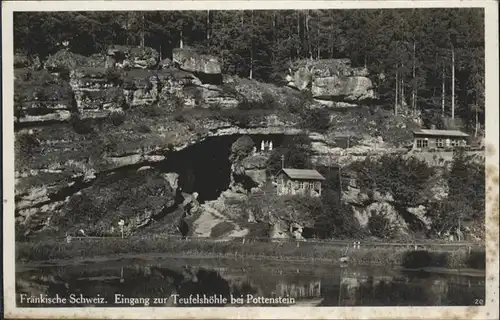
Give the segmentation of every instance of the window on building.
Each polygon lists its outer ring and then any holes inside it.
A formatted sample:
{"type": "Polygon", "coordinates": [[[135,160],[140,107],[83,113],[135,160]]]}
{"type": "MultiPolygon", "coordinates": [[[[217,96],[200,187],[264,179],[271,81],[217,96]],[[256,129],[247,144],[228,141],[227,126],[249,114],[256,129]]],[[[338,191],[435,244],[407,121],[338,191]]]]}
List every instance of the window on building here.
{"type": "Polygon", "coordinates": [[[440,148],[444,147],[445,143],[444,139],[438,138],[436,141],[436,145],[439,149],[440,148]]]}
{"type": "Polygon", "coordinates": [[[424,139],[417,139],[417,148],[424,148],[428,147],[428,140],[424,139]]]}
{"type": "Polygon", "coordinates": [[[300,181],[299,183],[299,187],[300,189],[304,189],[304,182],[300,181]]]}
{"type": "Polygon", "coordinates": [[[458,145],[456,140],[451,140],[451,146],[457,146],[458,145]]]}

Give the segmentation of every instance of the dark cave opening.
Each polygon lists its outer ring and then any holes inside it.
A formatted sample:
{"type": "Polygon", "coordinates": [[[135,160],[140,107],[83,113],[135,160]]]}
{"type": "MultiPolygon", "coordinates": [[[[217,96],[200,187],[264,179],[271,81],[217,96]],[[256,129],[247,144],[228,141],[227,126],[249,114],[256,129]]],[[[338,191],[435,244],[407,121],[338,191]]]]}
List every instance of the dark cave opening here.
{"type": "MultiPolygon", "coordinates": [[[[229,159],[232,145],[242,134],[210,137],[200,142],[179,151],[169,153],[166,159],[156,167],[164,172],[175,172],[179,174],[178,184],[182,192],[191,193],[197,192],[199,203],[217,199],[221,193],[229,188],[231,177],[231,163],[229,159]]],[[[270,135],[258,134],[256,135],[249,135],[254,142],[257,151],[260,151],[262,141],[267,142],[272,141],[274,148],[279,146],[283,142],[284,135],[280,134],[272,134],[270,135]]],[[[254,186],[252,183],[248,182],[244,184],[250,188],[254,186]]]]}
{"type": "Polygon", "coordinates": [[[218,137],[211,137],[177,152],[173,152],[167,155],[167,159],[159,165],[159,169],[166,172],[175,172],[179,174],[178,184],[182,192],[191,193],[197,192],[199,194],[198,199],[200,203],[218,198],[221,192],[228,189],[230,181],[231,165],[229,158],[231,145],[239,136],[222,136],[218,137]]]}

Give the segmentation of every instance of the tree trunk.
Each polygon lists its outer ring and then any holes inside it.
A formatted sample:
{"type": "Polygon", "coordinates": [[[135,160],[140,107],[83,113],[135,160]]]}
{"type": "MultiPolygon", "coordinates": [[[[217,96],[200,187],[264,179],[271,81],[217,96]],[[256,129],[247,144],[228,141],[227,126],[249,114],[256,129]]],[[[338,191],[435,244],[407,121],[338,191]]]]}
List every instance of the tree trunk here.
{"type": "Polygon", "coordinates": [[[180,35],[179,48],[181,48],[182,50],[183,46],[183,31],[181,28],[180,33],[180,35]]]}
{"type": "Polygon", "coordinates": [[[414,39],[413,44],[413,58],[412,73],[413,79],[412,98],[412,106],[413,110],[416,110],[416,92],[417,88],[416,71],[416,42],[414,39]]]}
{"type": "Polygon", "coordinates": [[[305,21],[306,33],[307,41],[307,45],[309,53],[309,56],[311,60],[313,59],[312,50],[311,37],[309,25],[310,16],[309,14],[309,10],[306,11],[305,21]]]}
{"type": "MultiPolygon", "coordinates": [[[[277,12],[273,11],[273,15],[272,26],[273,30],[272,31],[273,38],[272,42],[274,47],[278,46],[277,45],[276,26],[277,26],[276,19],[276,13],[277,12]]],[[[275,50],[271,50],[272,59],[272,63],[274,64],[276,60],[276,52],[275,50]]]]}
{"type": "Polygon", "coordinates": [[[399,89],[398,84],[399,80],[398,75],[398,64],[396,64],[396,79],[395,84],[396,82],[395,95],[395,100],[394,111],[394,115],[397,116],[398,104],[398,97],[399,89]]]}
{"type": "MultiPolygon", "coordinates": [[[[225,40],[224,42],[225,37],[222,37],[223,40],[222,41],[220,53],[220,59],[221,67],[225,66],[224,65],[224,52],[225,40]]],[[[225,22],[223,12],[222,14],[223,10],[218,18],[221,20],[222,28],[222,30],[225,30],[225,22]]]]}
{"type": "Polygon", "coordinates": [[[400,96],[401,102],[401,106],[404,106],[405,104],[405,100],[404,85],[404,81],[403,74],[401,74],[400,79],[401,77],[401,82],[400,87],[401,91],[400,96]]]}
{"type": "Polygon", "coordinates": [[[445,64],[443,60],[442,78],[442,115],[444,118],[445,114],[445,64]]]}
{"type": "Polygon", "coordinates": [[[140,44],[141,48],[144,48],[145,44],[145,33],[144,29],[145,19],[145,15],[143,11],[141,14],[141,37],[140,44]]]}
{"type": "Polygon", "coordinates": [[[365,39],[364,44],[364,67],[366,70],[367,66],[367,44],[365,39]]]}
{"type": "MultiPolygon", "coordinates": [[[[330,39],[331,41],[330,46],[331,51],[330,54],[330,58],[334,59],[334,36],[333,32],[330,32],[330,39]]],[[[334,19],[333,18],[333,10],[330,10],[330,18],[333,24],[334,19]]]]}
{"type": "Polygon", "coordinates": [[[127,12],[126,15],[126,44],[128,47],[129,43],[129,37],[130,31],[129,33],[130,23],[130,12],[127,12]]]}
{"type": "Polygon", "coordinates": [[[253,31],[254,13],[252,9],[251,14],[251,21],[250,40],[250,64],[249,79],[252,79],[253,77],[253,53],[254,49],[253,36],[253,31]]]}
{"type": "Polygon", "coordinates": [[[320,38],[320,14],[318,14],[317,29],[317,37],[316,41],[317,51],[317,58],[318,60],[321,59],[321,55],[320,38]]]}
{"type": "Polygon", "coordinates": [[[478,117],[478,107],[476,104],[475,109],[475,131],[474,136],[477,137],[478,133],[478,128],[479,130],[478,124],[479,126],[478,117]]]}
{"type": "Polygon", "coordinates": [[[297,57],[300,58],[300,46],[301,42],[300,31],[300,12],[301,11],[297,10],[297,37],[298,41],[296,49],[297,51],[297,57]]]}
{"type": "Polygon", "coordinates": [[[206,29],[206,40],[210,40],[210,10],[207,10],[207,14],[206,29]]]}
{"type": "Polygon", "coordinates": [[[455,51],[453,45],[452,46],[451,50],[452,58],[452,94],[451,111],[451,115],[452,121],[455,117],[455,51]]]}

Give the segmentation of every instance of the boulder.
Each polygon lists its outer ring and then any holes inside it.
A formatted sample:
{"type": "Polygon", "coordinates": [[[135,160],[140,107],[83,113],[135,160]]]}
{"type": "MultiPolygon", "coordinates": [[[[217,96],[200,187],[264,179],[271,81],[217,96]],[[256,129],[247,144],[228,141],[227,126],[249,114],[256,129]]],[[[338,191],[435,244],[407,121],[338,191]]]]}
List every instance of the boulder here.
{"type": "Polygon", "coordinates": [[[347,77],[329,76],[331,77],[315,78],[313,81],[311,91],[314,98],[326,100],[336,100],[340,99],[350,101],[357,101],[376,98],[372,83],[369,78],[359,76],[347,77]]]}
{"type": "Polygon", "coordinates": [[[372,81],[367,76],[369,71],[364,68],[352,68],[351,63],[349,59],[325,59],[316,61],[304,60],[298,60],[292,64],[286,77],[287,85],[303,91],[311,91],[314,98],[322,100],[332,100],[337,101],[342,100],[351,101],[357,101],[367,99],[375,99],[372,81]]]}
{"type": "Polygon", "coordinates": [[[160,69],[168,69],[173,67],[174,65],[172,60],[168,58],[161,60],[159,64],[160,69]]]}
{"type": "Polygon", "coordinates": [[[197,199],[198,198],[198,194],[199,193],[195,192],[192,194],[182,192],[182,195],[184,199],[182,206],[183,207],[186,214],[186,215],[191,216],[196,213],[200,209],[200,205],[197,199]]]}
{"type": "Polygon", "coordinates": [[[263,185],[267,180],[266,170],[264,169],[254,169],[250,170],[245,170],[245,175],[249,177],[255,184],[259,185],[263,185]]]}
{"type": "Polygon", "coordinates": [[[219,61],[215,57],[208,55],[201,55],[189,48],[177,48],[173,50],[173,59],[174,63],[178,64],[181,69],[186,71],[193,72],[215,75],[221,74],[221,66],[219,61]]]}
{"type": "Polygon", "coordinates": [[[265,169],[269,158],[270,157],[266,154],[258,154],[254,155],[251,155],[247,157],[242,160],[242,166],[243,166],[245,170],[261,169],[265,169]]]}
{"type": "Polygon", "coordinates": [[[119,45],[115,45],[108,48],[107,53],[107,58],[108,66],[112,66],[115,65],[119,67],[129,68],[144,69],[155,69],[158,65],[159,57],[159,53],[154,49],[150,47],[139,47],[119,45]]]}
{"type": "Polygon", "coordinates": [[[287,239],[289,238],[288,227],[286,223],[282,220],[278,220],[271,224],[270,237],[272,239],[287,239]]]}

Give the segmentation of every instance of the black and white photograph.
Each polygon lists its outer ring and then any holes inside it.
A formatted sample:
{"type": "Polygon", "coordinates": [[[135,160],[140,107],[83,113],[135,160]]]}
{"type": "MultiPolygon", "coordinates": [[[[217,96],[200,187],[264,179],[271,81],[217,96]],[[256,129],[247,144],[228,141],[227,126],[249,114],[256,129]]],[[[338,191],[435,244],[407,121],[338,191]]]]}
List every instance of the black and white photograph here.
{"type": "Polygon", "coordinates": [[[29,319],[39,316],[145,318],[311,318],[320,317],[498,319],[498,4],[493,1],[401,2],[389,1],[303,2],[153,2],[113,1],[24,2],[9,1],[2,4],[4,289],[6,317],[29,319]]]}

